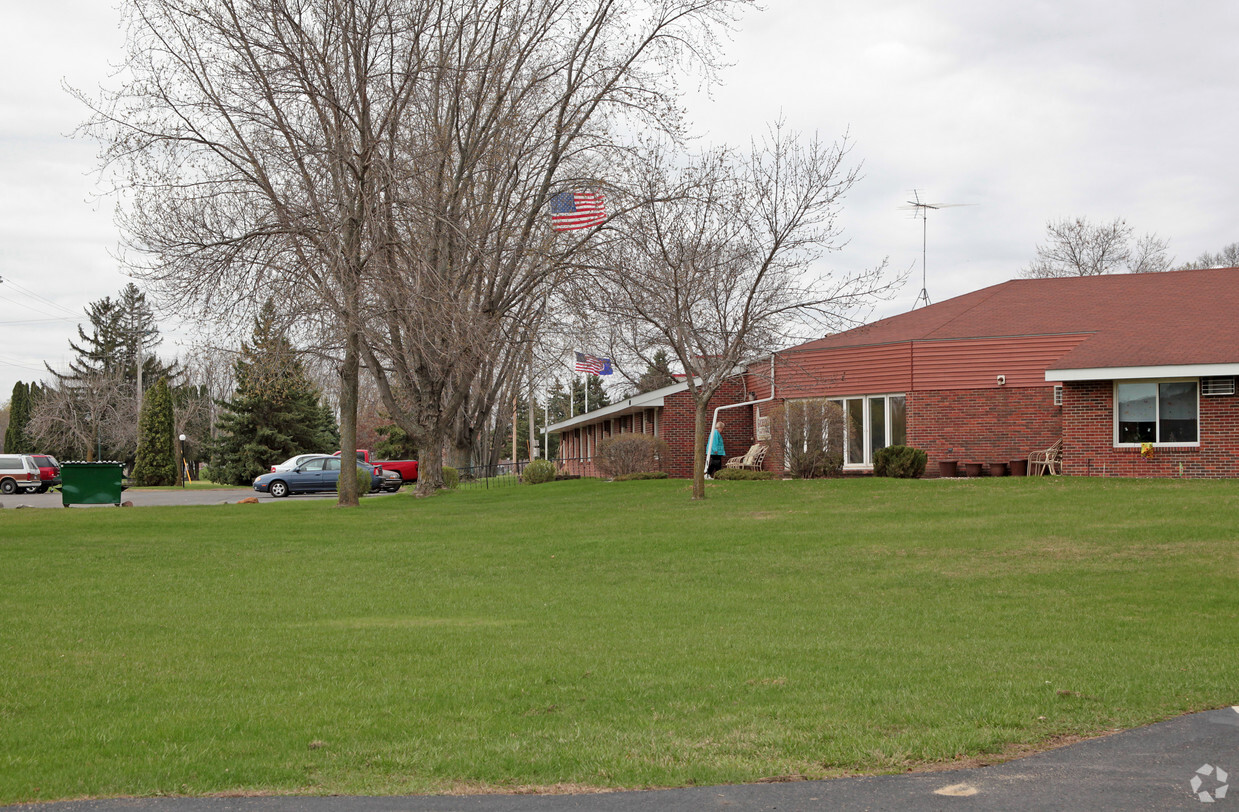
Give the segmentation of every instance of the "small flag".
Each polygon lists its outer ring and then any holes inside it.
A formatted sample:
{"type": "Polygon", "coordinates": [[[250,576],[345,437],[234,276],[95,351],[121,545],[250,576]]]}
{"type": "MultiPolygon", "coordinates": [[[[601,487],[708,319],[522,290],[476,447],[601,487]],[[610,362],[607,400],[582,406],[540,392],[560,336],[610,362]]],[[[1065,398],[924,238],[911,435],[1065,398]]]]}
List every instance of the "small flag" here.
{"type": "Polygon", "coordinates": [[[578,371],[600,375],[609,375],[613,373],[610,359],[597,357],[596,356],[575,352],[576,359],[574,369],[578,371]]]}
{"type": "Polygon", "coordinates": [[[602,224],[606,219],[604,198],[601,193],[576,191],[557,193],[550,199],[551,219],[553,229],[559,231],[579,230],[602,224]]]}

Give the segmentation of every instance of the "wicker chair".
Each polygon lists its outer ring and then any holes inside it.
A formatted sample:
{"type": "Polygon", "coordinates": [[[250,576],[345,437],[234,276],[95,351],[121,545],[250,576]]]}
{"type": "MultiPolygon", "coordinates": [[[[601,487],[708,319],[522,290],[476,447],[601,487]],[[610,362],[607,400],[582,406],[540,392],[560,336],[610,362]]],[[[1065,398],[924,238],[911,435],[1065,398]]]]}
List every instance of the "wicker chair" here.
{"type": "Polygon", "coordinates": [[[1030,453],[1028,459],[1028,476],[1034,476],[1047,474],[1060,476],[1062,468],[1062,450],[1063,442],[1061,438],[1047,449],[1030,453]]]}
{"type": "Polygon", "coordinates": [[[765,444],[758,443],[752,446],[744,455],[731,458],[725,463],[725,467],[729,468],[753,470],[761,470],[767,448],[765,444]]]}

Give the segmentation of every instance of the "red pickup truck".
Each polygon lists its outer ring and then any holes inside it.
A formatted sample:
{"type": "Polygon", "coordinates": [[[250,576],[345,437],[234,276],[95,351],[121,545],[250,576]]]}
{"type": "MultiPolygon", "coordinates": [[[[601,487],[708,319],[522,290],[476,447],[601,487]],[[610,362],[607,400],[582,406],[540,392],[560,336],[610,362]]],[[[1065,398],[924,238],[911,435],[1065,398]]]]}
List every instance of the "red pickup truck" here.
{"type": "MultiPolygon", "coordinates": [[[[385,472],[396,472],[401,478],[399,484],[393,490],[407,482],[415,482],[418,477],[418,462],[414,460],[386,461],[377,461],[372,458],[371,452],[367,449],[356,449],[357,460],[380,468],[385,472]]],[[[336,452],[334,456],[339,456],[340,452],[336,452]]]]}

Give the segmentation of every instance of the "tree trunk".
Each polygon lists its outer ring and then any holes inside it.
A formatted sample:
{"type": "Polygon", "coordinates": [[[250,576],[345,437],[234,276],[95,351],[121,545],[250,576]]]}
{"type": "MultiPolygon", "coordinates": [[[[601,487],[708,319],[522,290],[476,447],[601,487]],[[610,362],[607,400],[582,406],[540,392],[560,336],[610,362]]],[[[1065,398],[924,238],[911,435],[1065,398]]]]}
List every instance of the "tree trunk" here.
{"type": "Polygon", "coordinates": [[[433,495],[443,484],[442,468],[443,464],[444,433],[442,428],[436,420],[436,425],[426,432],[424,442],[419,448],[419,459],[418,480],[416,492],[417,497],[427,497],[433,495]]]}
{"type": "Polygon", "coordinates": [[[707,404],[698,403],[695,410],[694,461],[692,498],[696,500],[705,499],[705,472],[708,431],[712,428],[707,425],[708,415],[707,404]]]}
{"type": "Polygon", "coordinates": [[[355,507],[359,505],[359,490],[357,478],[356,452],[357,440],[357,417],[359,394],[359,337],[352,318],[346,315],[344,319],[345,339],[344,359],[340,370],[341,380],[340,392],[341,468],[338,484],[338,507],[355,507]]]}

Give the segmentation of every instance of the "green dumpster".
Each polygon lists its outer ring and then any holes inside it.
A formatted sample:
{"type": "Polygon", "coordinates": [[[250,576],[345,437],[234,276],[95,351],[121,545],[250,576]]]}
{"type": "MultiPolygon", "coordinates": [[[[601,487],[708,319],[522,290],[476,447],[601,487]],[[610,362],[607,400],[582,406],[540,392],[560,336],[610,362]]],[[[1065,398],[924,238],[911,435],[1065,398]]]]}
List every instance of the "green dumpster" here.
{"type": "Polygon", "coordinates": [[[65,507],[75,504],[109,504],[120,505],[122,489],[123,463],[114,461],[92,462],[73,461],[61,463],[61,479],[62,503],[65,507]]]}

